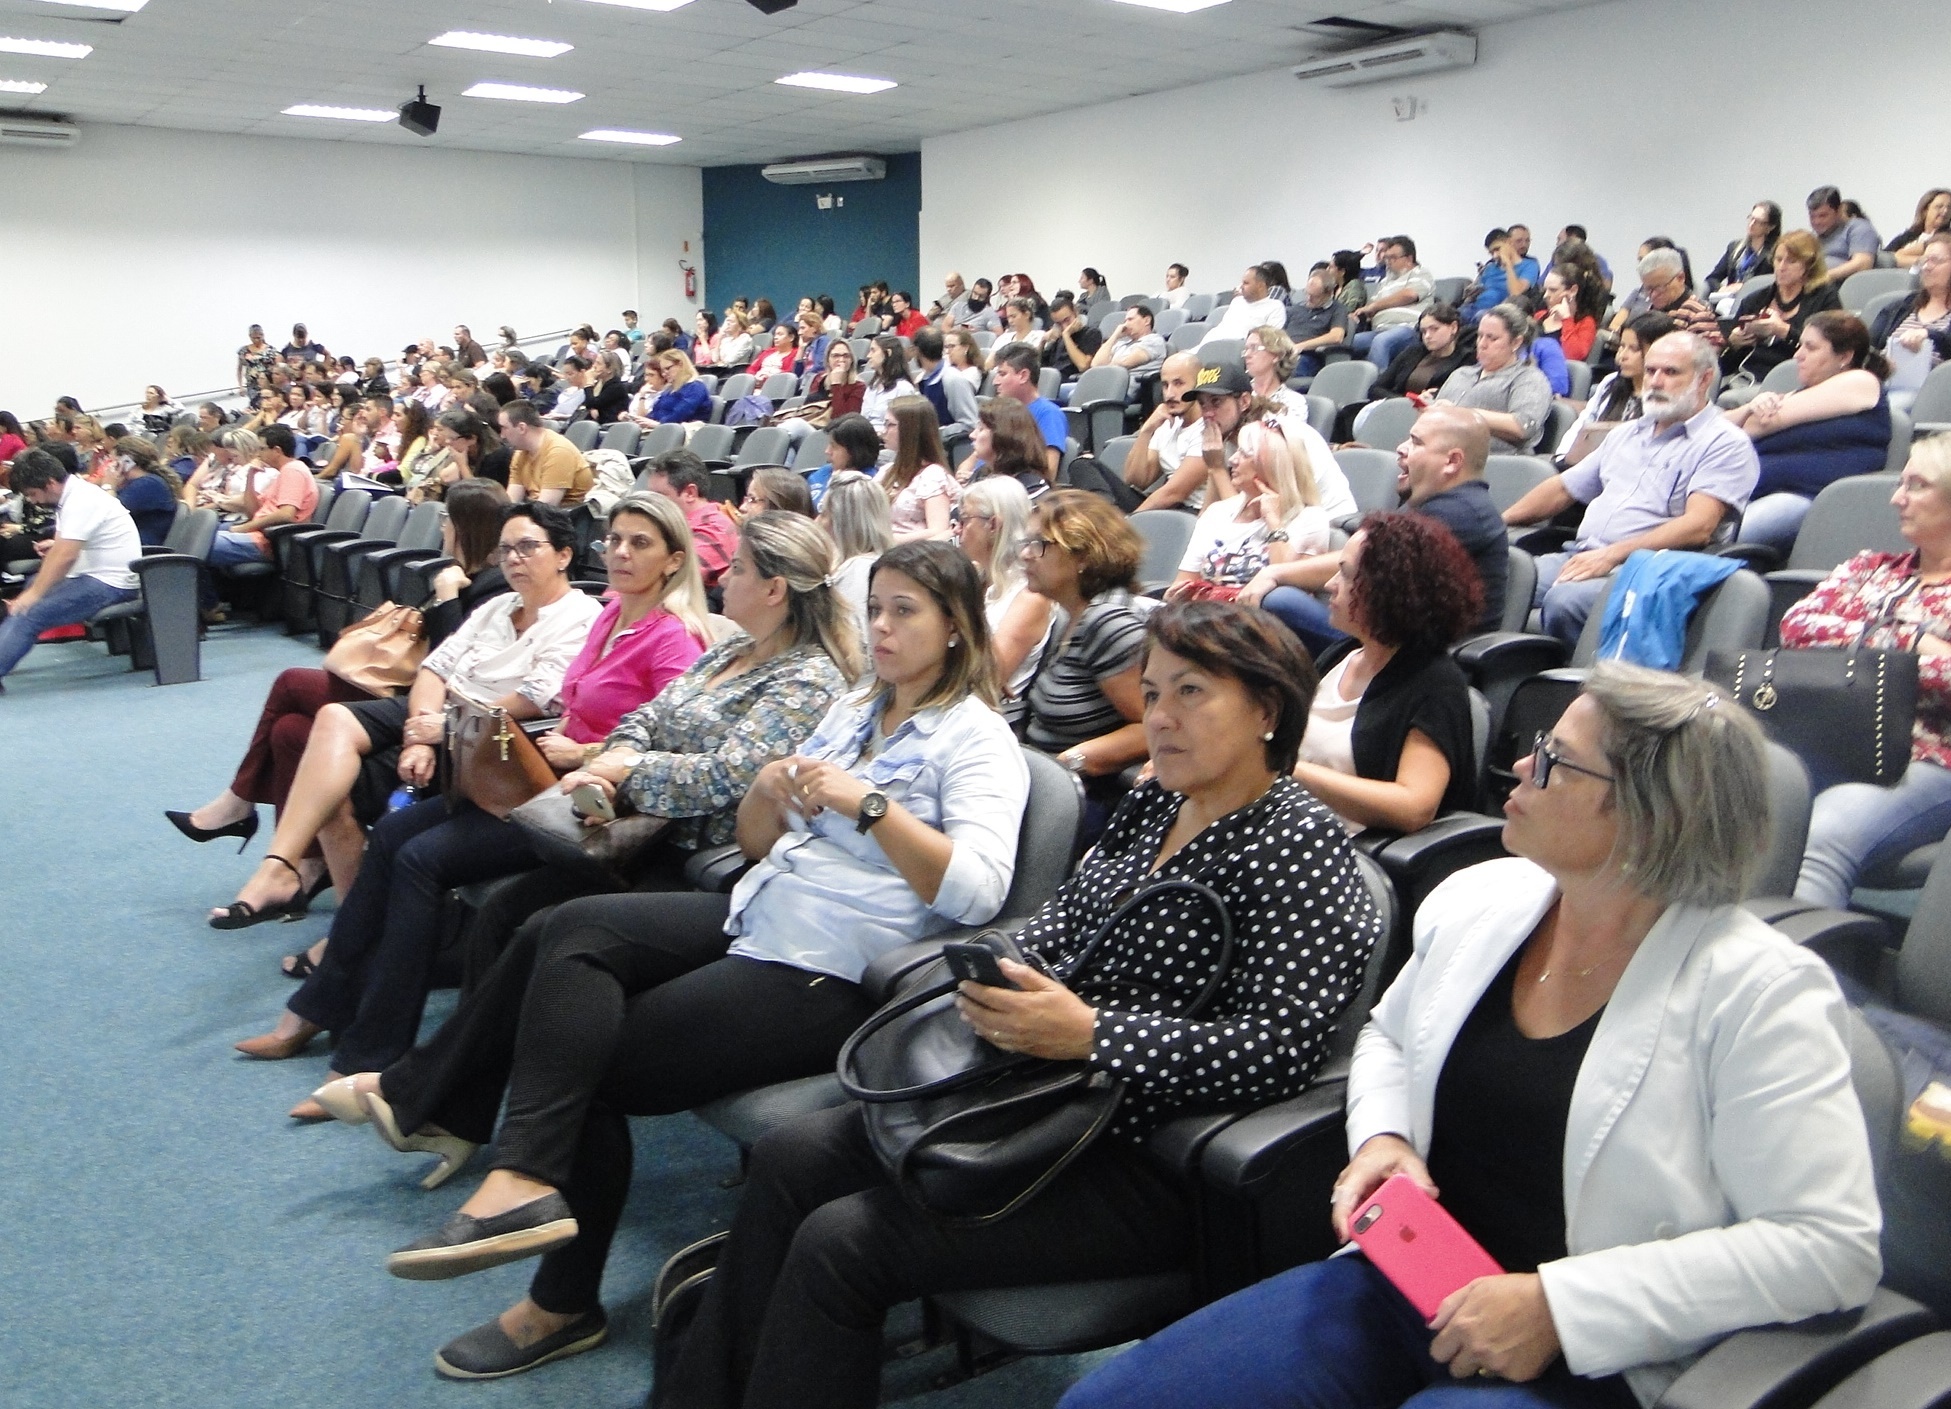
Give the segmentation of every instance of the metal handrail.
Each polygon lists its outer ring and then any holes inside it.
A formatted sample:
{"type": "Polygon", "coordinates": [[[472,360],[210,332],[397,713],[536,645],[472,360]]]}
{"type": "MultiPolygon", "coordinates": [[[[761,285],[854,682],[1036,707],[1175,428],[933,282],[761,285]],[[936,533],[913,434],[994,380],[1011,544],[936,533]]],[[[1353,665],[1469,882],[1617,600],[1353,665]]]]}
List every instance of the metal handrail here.
{"type": "MultiPolygon", "coordinates": [[[[190,394],[177,398],[175,404],[185,410],[206,402],[214,402],[228,411],[245,405],[242,389],[232,386],[226,388],[190,394]]],[[[103,423],[125,419],[125,413],[140,413],[141,401],[85,410],[86,414],[103,423]]],[[[516,347],[526,353],[533,345],[559,345],[575,329],[571,327],[518,339],[516,347]]],[[[399,359],[394,359],[383,364],[390,381],[394,381],[400,366],[399,359]]]]}

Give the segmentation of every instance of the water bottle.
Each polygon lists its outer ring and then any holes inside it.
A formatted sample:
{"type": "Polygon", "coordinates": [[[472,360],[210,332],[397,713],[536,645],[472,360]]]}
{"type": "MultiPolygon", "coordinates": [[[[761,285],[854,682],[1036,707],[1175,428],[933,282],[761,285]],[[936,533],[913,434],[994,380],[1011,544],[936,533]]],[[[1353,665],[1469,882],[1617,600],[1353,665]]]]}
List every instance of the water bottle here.
{"type": "Polygon", "coordinates": [[[392,813],[412,805],[418,800],[419,789],[414,785],[403,783],[388,797],[386,812],[392,813]]]}

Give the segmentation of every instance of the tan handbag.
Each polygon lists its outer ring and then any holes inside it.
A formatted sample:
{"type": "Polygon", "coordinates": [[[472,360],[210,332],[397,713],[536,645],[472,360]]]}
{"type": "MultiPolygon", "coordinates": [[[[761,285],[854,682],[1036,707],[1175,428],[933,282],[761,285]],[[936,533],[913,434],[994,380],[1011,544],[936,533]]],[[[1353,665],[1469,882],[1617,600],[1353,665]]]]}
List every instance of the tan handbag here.
{"type": "Polygon", "coordinates": [[[362,620],[343,629],[325,659],[323,668],[329,673],[378,697],[392,696],[410,688],[428,651],[425,626],[421,611],[387,601],[362,620]]]}
{"type": "Polygon", "coordinates": [[[444,792],[451,798],[463,798],[497,818],[505,820],[514,809],[556,783],[556,774],[542,753],[505,709],[454,696],[447,707],[447,760],[449,775],[444,792]]]}

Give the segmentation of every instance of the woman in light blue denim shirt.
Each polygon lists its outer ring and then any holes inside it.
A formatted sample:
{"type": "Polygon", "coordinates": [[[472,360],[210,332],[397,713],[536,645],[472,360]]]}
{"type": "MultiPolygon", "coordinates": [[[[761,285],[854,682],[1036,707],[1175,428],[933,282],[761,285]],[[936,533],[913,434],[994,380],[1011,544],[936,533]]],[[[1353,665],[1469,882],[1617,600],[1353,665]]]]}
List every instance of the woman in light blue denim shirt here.
{"type": "MultiPolygon", "coordinates": [[[[982,924],[999,910],[1010,884],[1029,775],[1018,745],[999,714],[979,576],[953,544],[927,540],[895,547],[877,565],[868,596],[873,673],[865,687],[835,704],[802,754],[765,766],[738,810],[738,842],[759,863],[731,896],[691,893],[609,895],[568,902],[550,920],[510,1047],[505,1049],[508,1097],[489,1177],[446,1226],[389,1258],[389,1271],[413,1279],[447,1278],[539,1253],[545,1254],[526,1299],[440,1350],[436,1368],[453,1378],[508,1374],[599,1343],[607,1331],[598,1293],[607,1251],[631,1183],[630,1115],[679,1112],[732,1092],[831,1070],[843,1041],[872,1009],[855,981],[876,953],[956,924],[982,924]]],[[[377,1099],[371,1106],[385,1134],[391,1112],[377,1099]]]]}

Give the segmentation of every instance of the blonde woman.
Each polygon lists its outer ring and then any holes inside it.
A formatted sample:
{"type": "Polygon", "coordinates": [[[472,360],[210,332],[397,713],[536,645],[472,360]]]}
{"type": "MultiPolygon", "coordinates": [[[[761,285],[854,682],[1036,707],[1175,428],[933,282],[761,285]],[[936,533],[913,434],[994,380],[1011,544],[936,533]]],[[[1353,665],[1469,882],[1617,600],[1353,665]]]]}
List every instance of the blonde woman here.
{"type": "Polygon", "coordinates": [[[704,422],[710,413],[710,395],[691,360],[684,352],[673,349],[654,355],[645,363],[645,384],[628,417],[646,429],[669,423],[704,422]]]}
{"type": "Polygon", "coordinates": [[[1287,379],[1293,375],[1299,358],[1292,341],[1282,327],[1264,326],[1251,331],[1243,341],[1242,361],[1251,379],[1253,394],[1274,403],[1283,414],[1306,419],[1308,412],[1306,396],[1286,386],[1287,379]]]}
{"type": "Polygon", "coordinates": [[[1279,422],[1271,417],[1241,426],[1238,436],[1239,452],[1229,468],[1234,495],[1211,502],[1201,514],[1168,597],[1175,600],[1204,597],[1231,601],[1262,569],[1326,551],[1329,541],[1330,522],[1305,456],[1295,455],[1279,422]]]}
{"type": "Polygon", "coordinates": [[[758,340],[754,337],[744,316],[735,309],[728,312],[717,345],[718,365],[742,369],[752,360],[759,348],[758,340]]]}
{"type": "Polygon", "coordinates": [[[836,470],[829,479],[818,520],[836,546],[838,562],[829,579],[837,595],[845,604],[865,640],[867,591],[874,564],[893,544],[887,496],[869,475],[855,470],[836,470]]]}
{"type": "Polygon", "coordinates": [[[1051,632],[1053,609],[1050,599],[1029,589],[1023,562],[1023,546],[1028,536],[1031,503],[1022,485],[1009,476],[997,476],[981,479],[966,489],[952,519],[957,544],[976,566],[984,584],[984,610],[1005,702],[1020,699],[1036,671],[1051,632]]]}

